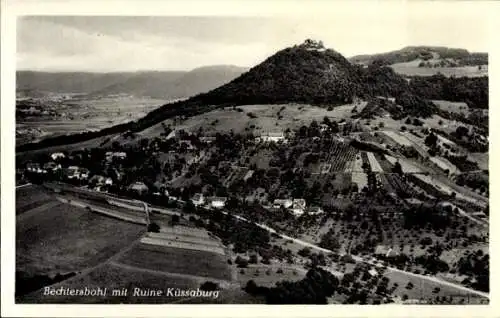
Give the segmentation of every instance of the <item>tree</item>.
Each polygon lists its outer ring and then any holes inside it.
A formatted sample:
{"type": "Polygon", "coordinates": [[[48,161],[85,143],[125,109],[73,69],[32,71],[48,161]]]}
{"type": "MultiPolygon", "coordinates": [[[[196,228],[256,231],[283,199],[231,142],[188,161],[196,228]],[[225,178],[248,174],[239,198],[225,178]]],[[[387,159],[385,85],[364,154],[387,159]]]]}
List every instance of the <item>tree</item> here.
{"type": "Polygon", "coordinates": [[[178,224],[179,224],[180,220],[180,216],[178,214],[174,214],[171,219],[171,225],[174,226],[178,224]]]}
{"type": "Polygon", "coordinates": [[[310,256],[311,252],[310,248],[306,247],[304,247],[304,248],[298,251],[298,255],[303,257],[307,257],[310,256]]]}
{"type": "Polygon", "coordinates": [[[208,282],[204,282],[200,287],[200,290],[205,291],[214,291],[218,289],[219,288],[218,284],[215,283],[210,281],[206,281],[208,282]]]}
{"type": "Polygon", "coordinates": [[[236,263],[238,268],[246,268],[248,265],[248,260],[245,259],[239,256],[237,256],[236,260],[235,258],[235,263],[236,263]]]}
{"type": "Polygon", "coordinates": [[[469,133],[469,132],[467,128],[468,127],[461,126],[457,127],[455,132],[457,137],[460,138],[461,138],[468,135],[469,133]]]}
{"type": "Polygon", "coordinates": [[[437,145],[438,138],[432,131],[425,139],[424,141],[425,145],[426,145],[431,148],[435,148],[437,145]]]}
{"type": "Polygon", "coordinates": [[[398,160],[394,165],[394,167],[392,169],[393,172],[398,174],[401,175],[403,174],[403,172],[401,164],[400,164],[398,160]]]}
{"type": "Polygon", "coordinates": [[[148,225],[148,232],[151,232],[158,233],[160,229],[159,225],[153,222],[148,225]]]}
{"type": "Polygon", "coordinates": [[[258,258],[256,254],[254,253],[250,255],[249,262],[250,264],[254,264],[258,263],[258,258]]]}

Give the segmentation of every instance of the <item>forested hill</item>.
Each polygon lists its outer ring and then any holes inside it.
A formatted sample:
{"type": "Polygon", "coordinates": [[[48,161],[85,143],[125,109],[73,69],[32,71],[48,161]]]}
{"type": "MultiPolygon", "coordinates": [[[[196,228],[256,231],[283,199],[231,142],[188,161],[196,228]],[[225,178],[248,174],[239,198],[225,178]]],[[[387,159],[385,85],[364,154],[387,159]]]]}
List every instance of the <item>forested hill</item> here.
{"type": "Polygon", "coordinates": [[[209,104],[246,104],[263,103],[267,104],[292,102],[343,104],[350,102],[360,89],[361,79],[359,70],[340,54],[330,49],[325,49],[322,44],[311,41],[307,41],[300,45],[284,49],[278,52],[233,81],[208,93],[198,97],[202,102],[209,104]]]}
{"type": "Polygon", "coordinates": [[[486,108],[488,104],[488,78],[452,78],[444,79],[438,76],[423,78],[406,79],[394,72],[391,68],[375,63],[366,68],[352,64],[340,54],[330,49],[325,49],[321,42],[307,40],[303,44],[281,50],[234,80],[207,93],[199,94],[187,100],[165,105],[156,109],[137,121],[104,129],[98,132],[87,132],[75,135],[50,138],[34,144],[26,144],[18,147],[17,151],[21,151],[44,148],[50,146],[78,142],[115,133],[138,132],[175,116],[191,116],[207,112],[220,107],[231,105],[288,103],[299,103],[331,106],[349,103],[356,97],[367,99],[376,96],[394,97],[402,102],[401,106],[414,116],[430,116],[436,111],[436,107],[428,99],[454,100],[466,101],[470,107],[486,108]]]}

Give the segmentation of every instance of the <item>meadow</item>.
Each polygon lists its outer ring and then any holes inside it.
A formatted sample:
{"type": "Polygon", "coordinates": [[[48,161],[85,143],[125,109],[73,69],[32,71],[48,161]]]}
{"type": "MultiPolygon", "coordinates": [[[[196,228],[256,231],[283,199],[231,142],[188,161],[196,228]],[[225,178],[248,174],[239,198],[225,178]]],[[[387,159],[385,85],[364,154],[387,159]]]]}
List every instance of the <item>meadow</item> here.
{"type": "Polygon", "coordinates": [[[205,251],[201,251],[146,244],[139,244],[124,254],[118,261],[126,265],[168,273],[174,273],[190,275],[225,280],[231,280],[231,272],[228,267],[226,258],[218,254],[205,251]]]}
{"type": "Polygon", "coordinates": [[[52,274],[76,271],[97,264],[110,257],[140,237],[145,230],[143,226],[132,224],[96,214],[85,209],[54,201],[56,203],[45,209],[37,209],[35,213],[25,212],[27,218],[22,215],[17,219],[16,230],[16,271],[23,272],[28,275],[43,274],[52,274]]]}

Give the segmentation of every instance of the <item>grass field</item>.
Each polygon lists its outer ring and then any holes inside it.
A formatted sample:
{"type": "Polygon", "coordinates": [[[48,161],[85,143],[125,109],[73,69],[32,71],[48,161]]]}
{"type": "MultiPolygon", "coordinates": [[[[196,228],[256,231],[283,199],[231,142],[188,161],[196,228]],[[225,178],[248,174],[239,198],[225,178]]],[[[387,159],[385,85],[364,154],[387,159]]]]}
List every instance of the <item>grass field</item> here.
{"type": "Polygon", "coordinates": [[[24,272],[28,275],[61,273],[80,270],[97,264],[108,258],[141,236],[145,229],[144,227],[102,216],[83,209],[60,203],[46,210],[38,211],[17,222],[16,227],[16,271],[24,272]]]}
{"type": "Polygon", "coordinates": [[[168,247],[143,244],[139,244],[123,255],[118,261],[124,264],[158,271],[208,277],[225,280],[231,280],[231,272],[227,264],[227,259],[221,255],[204,251],[199,251],[168,247]]]}
{"type": "Polygon", "coordinates": [[[487,65],[482,66],[480,71],[477,66],[448,67],[439,67],[435,68],[421,67],[417,67],[421,60],[415,60],[409,62],[392,64],[390,66],[395,72],[403,75],[416,76],[431,76],[440,73],[448,77],[452,76],[459,77],[473,77],[488,76],[488,69],[487,65]]]}
{"type": "Polygon", "coordinates": [[[489,153],[469,153],[469,159],[471,159],[477,163],[480,169],[483,169],[488,170],[489,168],[489,153]]]}
{"type": "MultiPolygon", "coordinates": [[[[283,131],[287,128],[293,129],[298,128],[303,125],[309,125],[311,121],[315,120],[320,123],[326,115],[332,120],[339,120],[350,116],[352,110],[355,106],[353,103],[335,107],[330,111],[325,108],[310,105],[290,104],[281,104],[277,105],[255,105],[237,106],[243,111],[237,111],[230,108],[216,110],[200,115],[192,117],[181,123],[175,123],[171,119],[164,121],[165,124],[170,124],[178,129],[184,129],[190,131],[195,131],[202,126],[205,132],[219,132],[232,130],[237,133],[245,132],[245,129],[250,129],[256,134],[278,131],[283,131]],[[251,118],[248,113],[254,114],[257,118],[251,118]]],[[[162,125],[158,124],[139,133],[141,136],[148,137],[157,136],[164,131],[162,125]]]]}
{"type": "Polygon", "coordinates": [[[445,111],[463,114],[463,115],[467,116],[471,113],[470,112],[468,105],[464,102],[455,102],[440,100],[433,100],[432,102],[436,105],[441,109],[445,111]]]}
{"type": "Polygon", "coordinates": [[[31,185],[16,189],[16,215],[18,215],[35,208],[45,204],[54,200],[53,196],[52,196],[39,186],[31,185]]]}
{"type": "Polygon", "coordinates": [[[476,304],[480,304],[482,301],[487,303],[487,299],[483,297],[463,291],[453,287],[411,276],[399,272],[391,271],[386,271],[385,276],[390,279],[389,286],[393,286],[394,282],[398,284],[398,286],[392,295],[402,297],[403,295],[407,295],[409,299],[413,299],[434,300],[436,296],[442,297],[445,296],[449,299],[450,295],[453,299],[453,303],[458,303],[463,299],[464,303],[476,304]],[[413,284],[413,288],[407,290],[406,286],[410,282],[413,284]],[[439,292],[433,292],[435,288],[439,288],[439,292]]]}

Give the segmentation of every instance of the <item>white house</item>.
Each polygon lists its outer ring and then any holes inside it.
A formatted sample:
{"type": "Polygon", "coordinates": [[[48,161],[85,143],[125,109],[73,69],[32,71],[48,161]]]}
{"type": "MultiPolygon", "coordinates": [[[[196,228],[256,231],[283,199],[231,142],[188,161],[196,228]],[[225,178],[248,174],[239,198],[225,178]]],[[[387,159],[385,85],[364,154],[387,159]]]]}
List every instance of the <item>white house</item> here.
{"type": "Polygon", "coordinates": [[[312,207],[308,209],[308,214],[311,215],[316,215],[323,214],[324,212],[324,210],[320,207],[315,206],[317,207],[312,207]]]}
{"type": "Polygon", "coordinates": [[[166,137],[165,139],[167,140],[175,137],[176,135],[176,130],[172,130],[166,137]]]}
{"type": "Polygon", "coordinates": [[[245,175],[243,179],[245,181],[246,181],[250,178],[251,178],[254,173],[254,170],[249,170],[245,175]]]}
{"type": "Polygon", "coordinates": [[[274,142],[285,141],[285,137],[283,132],[273,132],[271,133],[267,133],[263,134],[260,136],[260,140],[264,142],[274,142]]]}
{"type": "Polygon", "coordinates": [[[122,160],[127,158],[127,154],[124,152],[106,152],[105,156],[107,161],[112,161],[112,159],[117,158],[122,160]]]}
{"type": "Polygon", "coordinates": [[[293,201],[292,210],[293,214],[297,216],[304,214],[306,206],[306,203],[304,199],[294,199],[293,201]]]}
{"type": "Polygon", "coordinates": [[[374,255],[383,256],[388,258],[392,258],[398,256],[399,254],[399,253],[391,248],[391,247],[383,245],[377,245],[375,249],[374,255]]]}
{"type": "Polygon", "coordinates": [[[369,270],[368,273],[372,276],[378,276],[378,273],[376,269],[373,268],[369,270]]]}
{"type": "Polygon", "coordinates": [[[216,137],[210,136],[204,136],[199,138],[201,142],[210,143],[214,142],[216,139],[216,137]]]}
{"type": "Polygon", "coordinates": [[[274,203],[274,207],[279,208],[279,207],[283,207],[287,209],[291,207],[293,205],[293,201],[290,199],[275,199],[273,203],[274,203]]]}
{"type": "Polygon", "coordinates": [[[66,175],[68,179],[80,179],[80,168],[77,166],[69,166],[66,171],[66,175]]]}
{"type": "Polygon", "coordinates": [[[196,193],[193,197],[191,201],[192,201],[195,206],[199,206],[204,204],[205,203],[205,199],[202,193],[196,193]]]}
{"type": "Polygon", "coordinates": [[[85,168],[82,168],[80,171],[80,179],[84,180],[88,179],[89,175],[89,170],[85,168]]]}
{"type": "Polygon", "coordinates": [[[211,207],[219,209],[224,207],[226,203],[227,199],[226,197],[213,197],[209,199],[211,200],[210,201],[211,207]]]}
{"type": "Polygon", "coordinates": [[[41,168],[39,163],[28,163],[26,167],[26,169],[30,172],[41,173],[44,171],[41,168]]]}
{"type": "Polygon", "coordinates": [[[59,169],[61,169],[61,165],[58,165],[54,162],[49,162],[44,164],[43,169],[49,171],[47,170],[55,171],[59,169]]]}
{"type": "Polygon", "coordinates": [[[129,190],[131,190],[135,191],[140,194],[144,193],[145,192],[149,191],[149,188],[142,182],[134,182],[129,186],[129,190]]]}
{"type": "Polygon", "coordinates": [[[65,158],[65,157],[64,153],[60,152],[55,152],[57,153],[52,153],[51,156],[52,160],[55,160],[59,158],[65,158]]]}
{"type": "Polygon", "coordinates": [[[106,180],[104,176],[98,175],[93,175],[89,181],[91,183],[95,183],[97,185],[103,185],[105,181],[106,180]]]}

